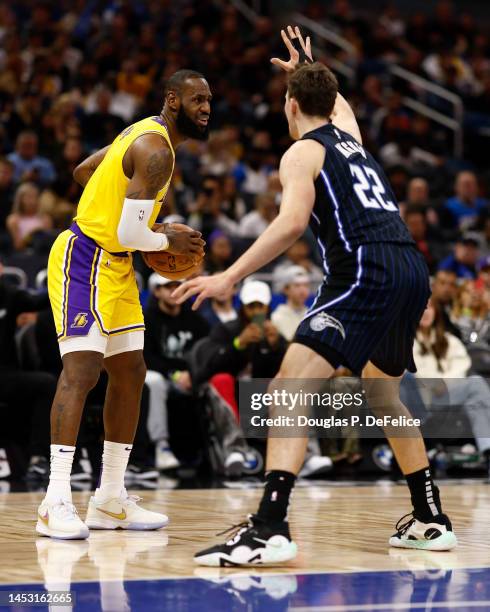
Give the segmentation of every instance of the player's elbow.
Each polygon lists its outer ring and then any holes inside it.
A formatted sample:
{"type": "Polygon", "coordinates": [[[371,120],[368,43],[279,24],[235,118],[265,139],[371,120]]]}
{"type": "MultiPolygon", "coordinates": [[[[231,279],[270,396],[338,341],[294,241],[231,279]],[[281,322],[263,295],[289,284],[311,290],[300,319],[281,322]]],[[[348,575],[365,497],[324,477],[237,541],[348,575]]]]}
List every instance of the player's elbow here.
{"type": "Polygon", "coordinates": [[[302,236],[306,229],[308,221],[298,217],[292,217],[285,222],[285,227],[287,228],[288,236],[291,240],[296,240],[302,236]]]}
{"type": "Polygon", "coordinates": [[[74,180],[79,184],[83,185],[83,164],[78,164],[73,171],[72,175],[74,180]]]}
{"type": "Polygon", "coordinates": [[[72,173],[72,176],[75,181],[78,182],[79,174],[79,169],[80,165],[76,166],[72,173]]]}

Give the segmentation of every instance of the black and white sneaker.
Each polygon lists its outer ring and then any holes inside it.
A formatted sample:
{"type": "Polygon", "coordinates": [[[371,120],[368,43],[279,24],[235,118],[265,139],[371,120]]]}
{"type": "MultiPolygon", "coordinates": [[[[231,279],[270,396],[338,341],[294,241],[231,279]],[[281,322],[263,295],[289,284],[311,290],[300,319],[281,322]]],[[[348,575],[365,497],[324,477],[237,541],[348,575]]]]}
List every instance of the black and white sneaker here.
{"type": "Polygon", "coordinates": [[[77,460],[75,459],[73,463],[71,474],[70,478],[72,482],[88,481],[92,481],[92,474],[88,472],[86,468],[83,464],[81,460],[77,460]]]}
{"type": "Polygon", "coordinates": [[[452,529],[451,523],[448,517],[444,514],[440,514],[434,517],[432,522],[426,523],[419,521],[410,513],[401,518],[396,525],[397,532],[390,538],[389,543],[392,547],[429,550],[434,551],[446,551],[451,550],[457,546],[457,539],[452,529]]]}
{"type": "Polygon", "coordinates": [[[127,480],[134,481],[157,479],[159,475],[158,471],[155,467],[138,463],[132,463],[127,466],[125,477],[127,480]]]}
{"type": "Polygon", "coordinates": [[[32,456],[28,467],[26,473],[26,479],[32,481],[44,481],[48,479],[50,470],[50,464],[47,458],[42,456],[32,456]]]}
{"type": "Polygon", "coordinates": [[[277,565],[295,559],[297,552],[297,545],[292,541],[289,531],[289,526],[287,522],[267,523],[255,515],[249,515],[248,520],[243,522],[228,529],[217,535],[221,535],[234,530],[231,538],[223,544],[213,546],[195,554],[194,559],[197,564],[214,567],[229,567],[247,565],[277,565]]]}

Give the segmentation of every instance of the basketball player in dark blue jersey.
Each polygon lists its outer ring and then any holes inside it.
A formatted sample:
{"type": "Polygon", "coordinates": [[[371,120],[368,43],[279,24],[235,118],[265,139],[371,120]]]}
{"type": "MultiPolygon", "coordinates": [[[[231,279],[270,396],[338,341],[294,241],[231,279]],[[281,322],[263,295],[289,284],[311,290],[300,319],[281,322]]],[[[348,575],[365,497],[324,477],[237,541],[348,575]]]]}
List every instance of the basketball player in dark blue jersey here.
{"type": "MultiPolygon", "coordinates": [[[[309,223],[316,236],[325,272],[325,279],[312,306],[300,324],[273,384],[283,379],[300,381],[330,378],[338,366],[343,365],[364,378],[371,411],[378,417],[412,417],[399,398],[399,381],[405,370],[415,371],[412,349],[416,329],[430,294],[427,268],[399,215],[395,197],[383,170],[363,147],[360,132],[352,109],[339,93],[336,78],[326,66],[312,61],[309,39],[304,41],[298,28],[281,33],[291,56],[288,62],[277,59],[271,60],[290,73],[284,108],[291,137],[296,141],[283,156],[280,166],[280,177],[283,189],[280,213],[253,245],[226,272],[210,277],[200,277],[184,283],[175,293],[181,302],[196,294],[195,309],[204,299],[225,293],[236,283],[277,257],[302,235],[309,223]],[[299,63],[299,46],[308,63],[299,63]]],[[[295,558],[297,547],[290,537],[287,515],[290,494],[304,458],[307,438],[268,437],[265,489],[257,513],[238,526],[232,539],[195,554],[196,563],[211,566],[276,564],[295,558]]],[[[418,430],[403,438],[403,430],[386,426],[385,432],[410,490],[413,510],[406,521],[399,520],[396,533],[388,540],[391,546],[432,550],[451,550],[457,543],[449,518],[442,512],[439,492],[432,479],[423,438],[418,430]]]]}

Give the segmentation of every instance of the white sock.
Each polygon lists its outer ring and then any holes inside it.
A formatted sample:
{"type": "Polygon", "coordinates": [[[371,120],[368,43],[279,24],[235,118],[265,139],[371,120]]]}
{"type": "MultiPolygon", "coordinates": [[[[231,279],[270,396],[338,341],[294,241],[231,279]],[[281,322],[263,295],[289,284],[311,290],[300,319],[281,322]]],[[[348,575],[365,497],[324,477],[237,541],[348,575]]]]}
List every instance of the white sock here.
{"type": "Polygon", "coordinates": [[[102,469],[99,487],[95,490],[95,497],[98,502],[105,501],[112,498],[120,497],[124,487],[124,477],[132,447],[132,444],[124,444],[107,441],[104,441],[104,448],[102,460],[102,469]]]}
{"type": "Polygon", "coordinates": [[[61,499],[72,502],[72,497],[70,479],[74,454],[77,447],[74,446],[51,444],[50,449],[51,453],[50,468],[50,474],[49,483],[45,498],[50,501],[56,501],[61,499]]]}

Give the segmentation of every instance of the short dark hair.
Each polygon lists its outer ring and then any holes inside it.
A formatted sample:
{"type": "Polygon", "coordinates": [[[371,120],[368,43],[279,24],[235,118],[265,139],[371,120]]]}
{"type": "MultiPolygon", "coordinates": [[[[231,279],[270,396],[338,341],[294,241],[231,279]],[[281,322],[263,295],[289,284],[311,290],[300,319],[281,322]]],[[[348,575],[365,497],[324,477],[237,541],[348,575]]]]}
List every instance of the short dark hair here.
{"type": "Polygon", "coordinates": [[[299,66],[290,74],[288,82],[288,91],[290,98],[295,98],[299,105],[301,111],[305,114],[311,116],[326,117],[330,116],[334,107],[335,101],[338,91],[338,82],[334,74],[324,65],[318,62],[310,64],[304,64],[299,66]]]}
{"type": "Polygon", "coordinates": [[[205,77],[200,73],[196,71],[188,69],[183,69],[176,72],[169,77],[165,84],[164,91],[164,96],[166,96],[169,91],[175,91],[180,95],[184,82],[189,79],[205,79],[205,77]]]}

